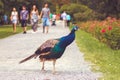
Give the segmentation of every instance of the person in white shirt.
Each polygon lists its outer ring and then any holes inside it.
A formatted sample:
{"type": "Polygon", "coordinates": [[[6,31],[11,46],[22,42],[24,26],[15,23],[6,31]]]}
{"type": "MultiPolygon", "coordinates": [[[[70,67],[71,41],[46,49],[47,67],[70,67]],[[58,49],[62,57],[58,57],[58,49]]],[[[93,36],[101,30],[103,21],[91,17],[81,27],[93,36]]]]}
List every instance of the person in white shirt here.
{"type": "Polygon", "coordinates": [[[11,18],[10,16],[13,26],[13,31],[15,34],[16,30],[16,26],[18,21],[18,12],[17,12],[15,7],[14,7],[11,13],[11,18]]]}
{"type": "Polygon", "coordinates": [[[61,15],[65,28],[67,25],[67,21],[66,17],[67,15],[65,11],[61,14],[61,15]]]}
{"type": "Polygon", "coordinates": [[[52,26],[56,26],[56,14],[54,12],[52,19],[52,26]]]}

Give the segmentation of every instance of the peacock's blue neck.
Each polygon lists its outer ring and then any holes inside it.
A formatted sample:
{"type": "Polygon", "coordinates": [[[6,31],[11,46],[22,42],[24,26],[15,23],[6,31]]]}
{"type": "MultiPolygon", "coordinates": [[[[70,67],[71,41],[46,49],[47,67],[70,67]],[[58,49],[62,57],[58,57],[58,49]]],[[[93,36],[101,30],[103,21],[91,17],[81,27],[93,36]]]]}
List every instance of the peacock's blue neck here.
{"type": "Polygon", "coordinates": [[[69,35],[74,34],[75,34],[75,30],[73,29],[72,29],[69,35]]]}
{"type": "Polygon", "coordinates": [[[75,38],[75,30],[73,29],[68,35],[61,38],[60,41],[59,46],[63,47],[64,48],[65,48],[73,42],[75,38]]]}

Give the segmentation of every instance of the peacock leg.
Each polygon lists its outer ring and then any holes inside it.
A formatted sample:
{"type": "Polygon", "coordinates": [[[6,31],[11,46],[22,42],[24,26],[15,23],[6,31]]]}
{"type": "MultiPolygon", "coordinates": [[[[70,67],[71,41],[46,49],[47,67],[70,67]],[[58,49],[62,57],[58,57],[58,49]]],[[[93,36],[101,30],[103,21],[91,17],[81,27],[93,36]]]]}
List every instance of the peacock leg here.
{"type": "Polygon", "coordinates": [[[53,74],[55,74],[55,67],[56,59],[54,59],[53,62],[53,74]]]}
{"type": "Polygon", "coordinates": [[[42,70],[42,71],[46,71],[44,69],[45,59],[43,59],[42,70]]]}

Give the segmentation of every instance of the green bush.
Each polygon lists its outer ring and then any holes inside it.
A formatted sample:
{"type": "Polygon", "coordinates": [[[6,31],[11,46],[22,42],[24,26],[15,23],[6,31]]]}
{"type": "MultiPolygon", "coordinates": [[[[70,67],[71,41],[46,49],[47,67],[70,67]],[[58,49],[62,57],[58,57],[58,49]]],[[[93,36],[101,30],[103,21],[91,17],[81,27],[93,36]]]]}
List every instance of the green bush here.
{"type": "Polygon", "coordinates": [[[61,12],[64,11],[65,11],[72,15],[72,14],[80,12],[80,8],[79,10],[80,6],[79,4],[65,4],[67,5],[63,5],[60,10],[61,12]]]}
{"type": "Polygon", "coordinates": [[[93,12],[91,9],[84,5],[80,4],[66,4],[68,5],[63,5],[60,10],[61,12],[64,11],[68,12],[74,19],[74,20],[79,21],[85,21],[93,18],[95,15],[92,14],[93,12]]]}
{"type": "Polygon", "coordinates": [[[86,21],[92,19],[92,15],[90,14],[92,14],[92,10],[86,10],[85,12],[81,13],[82,12],[76,13],[73,15],[76,21],[86,21]]]}
{"type": "Polygon", "coordinates": [[[115,26],[114,29],[110,30],[112,31],[106,32],[105,36],[106,40],[106,43],[113,49],[120,49],[120,28],[115,26]]]}

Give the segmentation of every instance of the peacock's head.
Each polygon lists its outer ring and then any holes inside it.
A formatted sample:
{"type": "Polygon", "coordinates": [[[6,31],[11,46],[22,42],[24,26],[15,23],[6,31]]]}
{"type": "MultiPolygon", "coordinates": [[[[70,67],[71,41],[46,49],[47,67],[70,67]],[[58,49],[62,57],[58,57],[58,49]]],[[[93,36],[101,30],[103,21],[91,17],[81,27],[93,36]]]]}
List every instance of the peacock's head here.
{"type": "Polygon", "coordinates": [[[80,28],[78,26],[74,26],[73,29],[74,30],[76,31],[80,28]]]}

